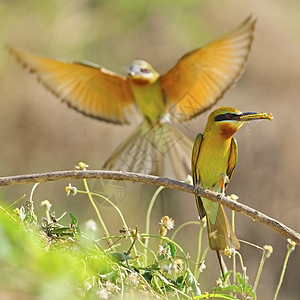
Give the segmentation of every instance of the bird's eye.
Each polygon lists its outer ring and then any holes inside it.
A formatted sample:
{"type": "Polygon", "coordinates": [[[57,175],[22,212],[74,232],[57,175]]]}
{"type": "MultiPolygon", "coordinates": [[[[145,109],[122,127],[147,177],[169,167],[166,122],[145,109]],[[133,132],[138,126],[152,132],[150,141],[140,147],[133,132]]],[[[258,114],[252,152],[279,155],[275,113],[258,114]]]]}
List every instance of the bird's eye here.
{"type": "Polygon", "coordinates": [[[232,114],[231,113],[227,113],[226,116],[226,118],[230,119],[232,116],[232,114]]]}
{"type": "Polygon", "coordinates": [[[143,73],[150,73],[150,70],[146,68],[142,68],[139,70],[143,73]]]}

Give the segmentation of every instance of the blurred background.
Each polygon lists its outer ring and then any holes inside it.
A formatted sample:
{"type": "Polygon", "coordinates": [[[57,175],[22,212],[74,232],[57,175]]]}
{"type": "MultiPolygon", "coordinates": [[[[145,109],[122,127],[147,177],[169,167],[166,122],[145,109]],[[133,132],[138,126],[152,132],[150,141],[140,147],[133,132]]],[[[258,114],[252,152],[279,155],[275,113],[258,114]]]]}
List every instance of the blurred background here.
{"type": "MultiPolygon", "coordinates": [[[[44,56],[77,61],[84,60],[99,64],[115,72],[124,74],[123,68],[136,59],[146,59],[162,74],[171,68],[182,55],[230,31],[251,14],[257,19],[254,42],[246,71],[236,86],[227,93],[217,106],[226,105],[235,107],[243,111],[257,111],[272,112],[275,117],[274,122],[260,122],[248,136],[245,130],[238,131],[239,157],[238,164],[226,194],[234,193],[240,197],[239,201],[259,210],[291,227],[296,231],[300,229],[299,182],[300,150],[299,113],[300,109],[300,2],[296,0],[279,1],[227,0],[202,1],[198,0],[179,1],[165,0],[108,1],[92,0],[75,1],[71,0],[34,1],[0,0],[0,94],[1,100],[0,121],[0,176],[73,169],[80,160],[88,163],[91,169],[99,169],[115,148],[136,126],[116,126],[90,119],[68,108],[37,82],[36,78],[23,69],[7,51],[5,45],[10,44],[44,56]]],[[[286,239],[263,225],[237,213],[236,217],[237,237],[260,246],[271,244],[274,248],[274,253],[266,263],[258,290],[258,299],[270,299],[274,294],[286,251],[286,239]]],[[[141,231],[145,229],[145,214],[150,200],[156,188],[137,184],[90,181],[92,190],[103,191],[109,196],[114,196],[116,188],[121,188],[122,195],[119,205],[130,227],[138,226],[141,231]]],[[[64,188],[69,182],[42,183],[36,190],[34,198],[38,212],[40,200],[50,199],[58,216],[65,211],[71,211],[83,222],[96,217],[85,196],[67,197],[64,188]]],[[[185,221],[198,220],[193,196],[173,191],[164,190],[157,201],[152,218],[152,232],[157,233],[159,219],[166,214],[173,218],[177,227],[185,221]]],[[[300,252],[298,248],[292,253],[279,299],[300,299],[299,275],[300,263],[300,252]]],[[[250,277],[250,283],[254,281],[262,252],[255,248],[242,243],[241,252],[250,277]]],[[[212,286],[219,272],[215,253],[209,252],[206,263],[208,267],[200,279],[201,288],[204,292],[212,286]]],[[[198,231],[197,226],[189,226],[178,235],[178,240],[193,257],[197,247],[198,231]]],[[[0,189],[1,200],[11,203],[24,194],[30,195],[32,185],[4,187],[0,189]]],[[[202,131],[210,111],[192,121],[178,127],[193,140],[198,132],[202,131]]],[[[111,233],[116,234],[121,226],[120,220],[111,207],[101,206],[111,233]]],[[[72,183],[82,189],[82,181],[76,181],[72,183]]]]}

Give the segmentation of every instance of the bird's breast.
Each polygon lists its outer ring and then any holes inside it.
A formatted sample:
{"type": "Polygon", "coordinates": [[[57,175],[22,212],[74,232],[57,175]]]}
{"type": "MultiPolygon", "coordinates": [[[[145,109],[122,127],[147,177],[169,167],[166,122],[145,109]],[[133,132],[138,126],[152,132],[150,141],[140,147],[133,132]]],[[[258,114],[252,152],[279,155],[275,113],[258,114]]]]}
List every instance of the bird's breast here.
{"type": "Polygon", "coordinates": [[[231,141],[227,142],[222,142],[216,139],[206,139],[204,138],[202,142],[197,165],[200,181],[200,185],[204,188],[220,192],[222,184],[222,175],[227,175],[228,163],[230,152],[230,147],[231,141]]]}
{"type": "Polygon", "coordinates": [[[155,123],[159,121],[167,113],[165,104],[163,99],[163,95],[160,86],[157,81],[153,83],[143,84],[141,82],[137,83],[131,79],[130,83],[131,89],[134,96],[136,102],[139,108],[145,119],[149,120],[151,123],[155,123]]]}

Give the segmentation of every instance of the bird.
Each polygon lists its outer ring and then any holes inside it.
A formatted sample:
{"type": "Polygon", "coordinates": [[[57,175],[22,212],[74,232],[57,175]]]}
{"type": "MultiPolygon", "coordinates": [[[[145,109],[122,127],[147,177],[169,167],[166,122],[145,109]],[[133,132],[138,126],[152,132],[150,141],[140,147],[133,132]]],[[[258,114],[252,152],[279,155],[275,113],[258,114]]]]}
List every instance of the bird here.
{"type": "Polygon", "coordinates": [[[207,110],[217,102],[231,86],[235,84],[243,72],[250,52],[256,20],[250,16],[235,29],[224,36],[202,47],[189,52],[182,56],[175,65],[163,75],[159,74],[149,63],[143,60],[136,60],[126,68],[127,76],[120,75],[106,69],[100,65],[88,62],[71,62],[46,58],[12,46],[8,46],[9,50],[24,67],[37,74],[38,80],[55,95],[72,108],[85,115],[99,120],[122,125],[140,121],[135,130],[124,140],[104,163],[103,168],[110,170],[121,170],[154,175],[182,180],[190,171],[190,153],[193,145],[191,140],[173,126],[173,123],[189,121],[207,110]]]}
{"type": "MultiPolygon", "coordinates": [[[[236,165],[238,157],[238,148],[236,139],[233,136],[245,122],[255,120],[265,119],[272,120],[273,118],[272,114],[251,112],[244,112],[232,107],[221,107],[216,109],[209,115],[206,126],[203,132],[197,135],[193,146],[191,162],[191,170],[194,186],[199,187],[220,193],[224,195],[236,165]]],[[[238,250],[240,248],[240,244],[228,221],[222,205],[200,196],[195,196],[199,216],[202,220],[206,215],[207,228],[209,245],[211,249],[216,251],[221,270],[224,278],[224,270],[221,255],[221,251],[228,247],[238,250]]]]}

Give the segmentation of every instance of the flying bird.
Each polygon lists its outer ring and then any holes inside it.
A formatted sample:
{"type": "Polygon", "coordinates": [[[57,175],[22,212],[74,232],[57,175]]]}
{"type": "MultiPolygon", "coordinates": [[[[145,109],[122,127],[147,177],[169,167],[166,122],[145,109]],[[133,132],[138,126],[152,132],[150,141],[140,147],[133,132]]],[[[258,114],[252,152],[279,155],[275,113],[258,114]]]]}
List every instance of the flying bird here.
{"type": "Polygon", "coordinates": [[[37,74],[38,79],[42,83],[60,99],[71,107],[87,116],[111,123],[118,124],[131,124],[142,117],[142,121],[129,137],[116,149],[104,164],[105,169],[130,171],[161,176],[166,176],[177,179],[184,179],[190,170],[190,152],[192,148],[192,141],[175,128],[171,123],[188,121],[199,115],[213,106],[240,77],[245,67],[250,51],[256,21],[249,17],[239,26],[231,32],[201,48],[196,49],[187,53],[165,74],[161,75],[147,62],[143,60],[135,60],[127,69],[127,77],[112,72],[97,64],[86,62],[70,62],[46,58],[9,46],[11,53],[27,68],[32,72],[37,74]]]}
{"type": "MultiPolygon", "coordinates": [[[[224,194],[226,188],[231,178],[237,162],[238,154],[237,140],[232,136],[245,122],[255,120],[266,119],[273,120],[273,115],[265,113],[248,112],[244,113],[232,107],[222,107],[215,110],[210,114],[205,128],[203,134],[199,133],[195,140],[192,152],[191,168],[194,185],[206,189],[224,194]]],[[[200,218],[206,216],[209,245],[211,249],[216,251],[217,253],[221,269],[224,277],[224,271],[222,266],[221,251],[227,247],[237,249],[241,248],[239,242],[235,234],[232,230],[222,205],[205,198],[196,195],[196,202],[200,218]]]]}

